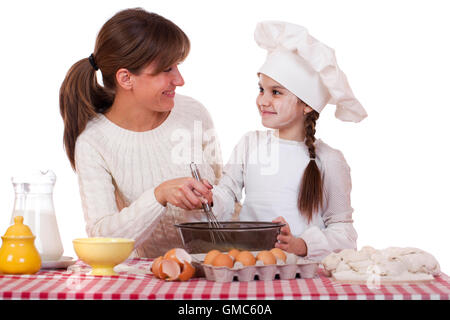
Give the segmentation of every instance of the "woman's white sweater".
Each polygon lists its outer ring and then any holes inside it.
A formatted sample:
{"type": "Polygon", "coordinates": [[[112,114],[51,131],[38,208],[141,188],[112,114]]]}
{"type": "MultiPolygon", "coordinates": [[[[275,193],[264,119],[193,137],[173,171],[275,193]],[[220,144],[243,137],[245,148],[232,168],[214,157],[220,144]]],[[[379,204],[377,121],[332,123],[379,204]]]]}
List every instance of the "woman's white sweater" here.
{"type": "Polygon", "coordinates": [[[122,237],[135,239],[135,256],[154,257],[164,254],[169,249],[182,246],[180,236],[173,224],[192,221],[204,221],[204,213],[200,210],[186,211],[170,205],[162,206],[155,198],[154,189],[165,180],[191,176],[189,164],[193,161],[198,165],[202,178],[206,178],[212,185],[217,183],[221,173],[221,153],[218,141],[214,131],[214,126],[208,111],[198,102],[192,98],[176,94],[174,107],[166,120],[155,129],[143,132],[134,132],[120,127],[109,120],[102,114],[90,121],[76,141],[75,154],[75,161],[87,234],[91,237],[122,237]]]}

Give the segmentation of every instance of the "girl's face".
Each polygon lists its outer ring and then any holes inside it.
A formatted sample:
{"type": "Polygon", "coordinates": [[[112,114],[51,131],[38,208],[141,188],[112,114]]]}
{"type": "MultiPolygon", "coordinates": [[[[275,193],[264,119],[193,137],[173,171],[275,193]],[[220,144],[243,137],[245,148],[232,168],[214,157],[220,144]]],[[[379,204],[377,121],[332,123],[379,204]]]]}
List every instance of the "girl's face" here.
{"type": "Polygon", "coordinates": [[[263,126],[274,129],[279,129],[280,131],[291,131],[302,132],[303,129],[304,115],[306,105],[292,93],[277,82],[271,78],[263,74],[260,74],[259,79],[259,84],[260,92],[257,97],[256,101],[262,120],[263,126]]]}
{"type": "Polygon", "coordinates": [[[155,75],[151,75],[154,69],[154,64],[152,63],[143,69],[139,75],[132,75],[132,89],[137,103],[143,107],[150,109],[153,111],[163,112],[170,111],[174,105],[175,90],[177,86],[184,86],[184,80],[179,71],[178,67],[178,63],[171,66],[166,70],[155,75]]]}

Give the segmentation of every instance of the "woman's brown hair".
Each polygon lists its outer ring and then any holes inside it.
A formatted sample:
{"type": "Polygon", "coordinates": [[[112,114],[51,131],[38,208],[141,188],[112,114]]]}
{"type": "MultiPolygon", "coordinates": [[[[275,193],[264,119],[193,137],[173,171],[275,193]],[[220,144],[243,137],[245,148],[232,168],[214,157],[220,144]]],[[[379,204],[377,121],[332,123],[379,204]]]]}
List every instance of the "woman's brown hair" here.
{"type": "Polygon", "coordinates": [[[318,211],[322,205],[323,195],[323,189],[321,175],[320,171],[315,160],[316,156],[314,141],[315,143],[315,132],[316,122],[319,117],[319,113],[314,110],[306,114],[304,122],[305,134],[305,143],[308,148],[310,160],[306,168],[302,178],[298,200],[298,207],[302,215],[303,215],[307,218],[309,223],[312,219],[313,213],[318,211]]]}
{"type": "Polygon", "coordinates": [[[99,113],[105,113],[111,106],[114,100],[116,85],[115,75],[120,68],[124,68],[135,74],[139,74],[151,61],[156,63],[155,75],[162,72],[172,65],[185,59],[190,51],[190,41],[184,32],[172,22],[157,14],[148,12],[140,8],[122,10],[117,13],[105,23],[98,33],[91,63],[87,57],[74,64],[69,70],[61,86],[59,96],[60,112],[64,122],[64,146],[72,167],[76,171],[75,156],[75,145],[78,137],[86,127],[87,122],[99,113]],[[103,86],[98,83],[94,66],[102,72],[103,86]]]}

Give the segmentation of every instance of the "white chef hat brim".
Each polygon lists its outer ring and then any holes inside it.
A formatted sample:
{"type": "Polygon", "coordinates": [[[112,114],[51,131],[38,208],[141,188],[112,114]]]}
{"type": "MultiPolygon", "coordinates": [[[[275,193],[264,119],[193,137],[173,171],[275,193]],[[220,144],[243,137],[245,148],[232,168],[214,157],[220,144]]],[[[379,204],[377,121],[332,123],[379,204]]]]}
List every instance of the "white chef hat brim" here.
{"type": "Polygon", "coordinates": [[[277,21],[265,21],[257,24],[254,35],[256,43],[261,47],[269,51],[265,62],[259,71],[265,74],[281,84],[314,109],[319,112],[328,104],[336,104],[336,117],[344,121],[359,122],[368,115],[354,95],[343,72],[339,68],[336,61],[334,50],[325,45],[309,35],[307,29],[301,26],[289,23],[277,21]]]}
{"type": "Polygon", "coordinates": [[[279,50],[269,54],[263,66],[259,69],[258,73],[263,73],[284,86],[287,89],[298,97],[304,102],[315,110],[320,112],[330,99],[327,88],[321,83],[319,75],[311,68],[303,58],[287,50],[279,50]]]}

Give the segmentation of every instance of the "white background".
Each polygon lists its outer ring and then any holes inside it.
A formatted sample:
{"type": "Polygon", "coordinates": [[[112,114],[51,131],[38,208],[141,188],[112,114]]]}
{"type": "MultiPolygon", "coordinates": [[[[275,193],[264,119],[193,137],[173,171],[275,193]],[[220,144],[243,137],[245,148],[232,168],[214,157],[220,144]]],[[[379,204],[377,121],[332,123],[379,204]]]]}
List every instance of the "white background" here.
{"type": "Polygon", "coordinates": [[[192,49],[188,58],[180,67],[187,85],[177,91],[194,97],[208,108],[215,123],[222,147],[224,161],[228,160],[233,146],[246,131],[262,128],[255,104],[258,89],[256,71],[264,60],[265,52],[256,45],[253,39],[254,27],[258,21],[267,19],[282,20],[304,25],[313,36],[335,49],[339,65],[346,74],[356,96],[367,110],[369,117],[358,124],[340,122],[334,116],[335,106],[328,106],[321,115],[316,136],[343,152],[351,169],[353,185],[352,198],[355,226],[359,234],[358,249],[367,244],[379,249],[391,246],[411,246],[421,248],[435,255],[445,273],[450,272],[449,233],[450,212],[449,207],[450,156],[448,151],[449,123],[450,45],[447,1],[261,1],[91,1],[2,1],[0,5],[0,107],[2,112],[0,130],[0,232],[2,236],[9,225],[14,199],[14,194],[10,179],[13,174],[30,168],[51,168],[57,176],[54,198],[58,223],[66,255],[74,256],[71,239],[86,236],[76,177],[63,150],[63,124],[59,113],[58,92],[66,72],[74,62],[91,55],[96,36],[103,23],[119,10],[139,6],[162,15],[179,25],[191,39],[192,49]]]}

